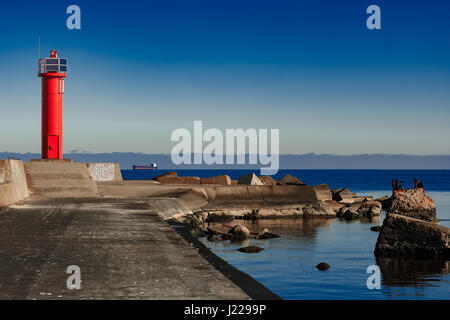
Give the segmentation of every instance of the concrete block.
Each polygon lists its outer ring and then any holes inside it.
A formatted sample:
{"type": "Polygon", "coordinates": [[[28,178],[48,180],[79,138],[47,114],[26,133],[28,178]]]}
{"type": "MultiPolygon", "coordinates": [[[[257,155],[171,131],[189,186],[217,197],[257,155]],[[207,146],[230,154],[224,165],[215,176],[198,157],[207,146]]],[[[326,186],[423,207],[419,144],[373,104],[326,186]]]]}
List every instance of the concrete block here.
{"type": "Polygon", "coordinates": [[[258,177],[254,174],[249,174],[247,175],[246,175],[239,177],[238,184],[251,185],[263,185],[263,184],[258,177]]]}
{"type": "Polygon", "coordinates": [[[212,184],[227,185],[231,185],[231,178],[227,175],[220,175],[222,176],[218,176],[206,178],[200,178],[201,184],[212,184]]]}
{"type": "Polygon", "coordinates": [[[163,184],[200,184],[200,178],[198,177],[180,177],[168,176],[158,177],[157,181],[163,184]]]}
{"type": "Polygon", "coordinates": [[[329,201],[333,200],[333,195],[331,190],[328,186],[327,184],[320,184],[322,185],[315,186],[313,187],[315,192],[318,199],[324,201],[329,201]]]}
{"type": "Polygon", "coordinates": [[[278,183],[278,181],[274,179],[270,176],[266,176],[268,175],[259,177],[260,181],[265,185],[277,185],[278,183]]]}
{"type": "Polygon", "coordinates": [[[289,174],[287,174],[280,180],[280,184],[283,185],[307,185],[299,179],[289,174]]]}
{"type": "Polygon", "coordinates": [[[345,188],[336,193],[333,194],[333,200],[343,203],[345,203],[349,204],[355,202],[354,198],[353,197],[348,188],[345,188]]]}

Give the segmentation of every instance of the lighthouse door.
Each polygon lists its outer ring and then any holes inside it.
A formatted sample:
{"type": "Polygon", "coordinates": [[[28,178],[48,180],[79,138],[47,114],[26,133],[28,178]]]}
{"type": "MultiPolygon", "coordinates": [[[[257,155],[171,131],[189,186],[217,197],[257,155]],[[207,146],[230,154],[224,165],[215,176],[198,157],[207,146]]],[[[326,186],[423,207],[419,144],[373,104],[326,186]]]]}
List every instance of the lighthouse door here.
{"type": "Polygon", "coordinates": [[[47,158],[50,159],[58,159],[59,155],[59,137],[55,135],[52,135],[47,137],[47,158]]]}

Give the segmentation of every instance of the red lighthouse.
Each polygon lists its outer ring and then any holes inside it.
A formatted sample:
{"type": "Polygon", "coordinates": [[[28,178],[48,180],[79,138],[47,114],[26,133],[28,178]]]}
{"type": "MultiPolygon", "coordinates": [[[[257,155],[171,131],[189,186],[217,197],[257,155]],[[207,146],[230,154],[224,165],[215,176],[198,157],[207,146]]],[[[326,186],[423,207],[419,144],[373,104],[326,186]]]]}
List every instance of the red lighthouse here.
{"type": "Polygon", "coordinates": [[[64,80],[67,70],[67,59],[58,58],[56,50],[52,50],[49,58],[39,59],[38,76],[42,78],[42,159],[62,159],[63,152],[62,143],[62,98],[64,91],[64,80]]]}

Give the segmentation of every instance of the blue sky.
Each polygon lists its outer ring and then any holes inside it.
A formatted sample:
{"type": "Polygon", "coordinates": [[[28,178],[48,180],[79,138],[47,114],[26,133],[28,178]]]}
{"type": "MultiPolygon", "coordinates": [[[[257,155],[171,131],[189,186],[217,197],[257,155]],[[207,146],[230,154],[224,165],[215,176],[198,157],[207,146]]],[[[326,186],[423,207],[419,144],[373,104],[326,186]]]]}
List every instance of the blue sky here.
{"type": "Polygon", "coordinates": [[[169,153],[174,144],[169,138],[173,130],[179,128],[193,129],[193,120],[203,120],[203,128],[280,128],[280,153],[324,153],[347,154],[372,153],[450,154],[450,34],[450,1],[362,1],[248,1],[244,0],[122,1],[18,1],[0,4],[0,68],[0,151],[40,152],[40,80],[36,77],[39,34],[41,38],[41,56],[47,56],[50,49],[57,49],[61,57],[69,58],[69,72],[65,84],[64,107],[64,151],[76,149],[94,152],[120,152],[169,153]],[[365,9],[373,3],[381,7],[381,30],[367,30],[365,9]],[[75,3],[81,7],[81,30],[67,30],[66,7],[75,3]]]}

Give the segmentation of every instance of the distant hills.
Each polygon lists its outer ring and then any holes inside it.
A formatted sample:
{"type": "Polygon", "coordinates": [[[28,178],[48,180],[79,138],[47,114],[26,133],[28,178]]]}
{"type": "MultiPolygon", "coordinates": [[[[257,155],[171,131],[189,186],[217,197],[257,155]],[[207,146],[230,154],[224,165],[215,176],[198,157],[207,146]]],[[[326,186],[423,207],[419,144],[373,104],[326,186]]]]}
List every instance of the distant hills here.
{"type": "MultiPolygon", "coordinates": [[[[450,169],[450,155],[423,155],[387,154],[369,154],[347,155],[319,154],[310,153],[297,155],[291,154],[280,155],[280,169],[450,169]]],[[[172,164],[170,154],[118,153],[68,153],[63,156],[67,158],[82,162],[119,162],[122,169],[131,169],[133,165],[147,165],[155,161],[160,169],[259,169],[261,165],[183,165],[179,166],[172,164]]],[[[24,153],[0,152],[0,159],[4,159],[10,157],[15,157],[25,161],[32,159],[39,159],[41,154],[33,153],[24,153]]]]}

